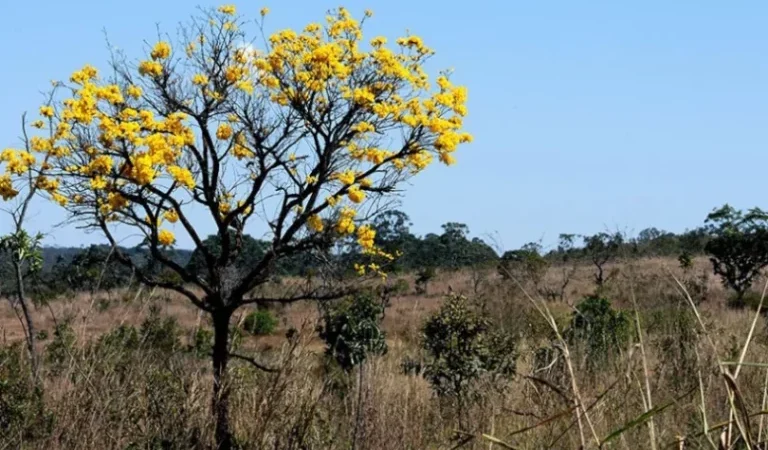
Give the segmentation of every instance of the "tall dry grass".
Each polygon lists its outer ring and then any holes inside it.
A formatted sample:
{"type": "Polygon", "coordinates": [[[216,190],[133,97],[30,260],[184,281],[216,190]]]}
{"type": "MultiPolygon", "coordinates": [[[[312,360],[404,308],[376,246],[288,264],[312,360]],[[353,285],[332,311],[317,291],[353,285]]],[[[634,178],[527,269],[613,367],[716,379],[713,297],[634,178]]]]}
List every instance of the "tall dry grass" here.
{"type": "MultiPolygon", "coordinates": [[[[389,352],[367,362],[361,383],[327,363],[314,330],[318,317],[315,305],[297,304],[274,312],[282,319],[279,331],[271,336],[244,338],[239,353],[258,354],[280,370],[266,374],[241,361],[232,361],[232,424],[241,448],[306,449],[350,449],[355,433],[357,449],[647,448],[722,448],[721,439],[733,448],[764,448],[768,433],[761,414],[768,403],[768,336],[764,317],[750,309],[736,310],[726,307],[727,294],[715,278],[703,276],[708,269],[704,260],[685,273],[670,260],[654,259],[621,263],[613,267],[618,272],[602,294],[631,317],[634,325],[631,342],[596,368],[587,363],[595,354],[563,336],[580,298],[594,291],[589,267],[578,268],[562,302],[544,301],[529,280],[503,280],[492,271],[444,274],[430,286],[430,296],[404,295],[393,299],[382,324],[388,335],[389,352]],[[461,430],[452,400],[438,398],[418,371],[404,371],[403,361],[424,361],[419,345],[419,328],[427,316],[438,309],[447,290],[465,293],[501,327],[518,337],[517,375],[501,383],[482,379],[461,430]],[[297,330],[289,340],[284,334],[290,327],[297,330]]],[[[4,337],[0,360],[0,448],[52,449],[173,449],[208,448],[213,433],[209,412],[211,376],[208,359],[187,349],[196,328],[208,326],[181,298],[162,292],[112,292],[58,299],[36,311],[41,328],[49,334],[41,343],[47,358],[43,364],[43,390],[37,394],[25,378],[27,370],[18,322],[5,302],[0,312],[0,328],[4,337]],[[172,348],[159,348],[149,341],[131,345],[99,343],[99,337],[122,325],[142,326],[153,306],[177,321],[182,343],[172,348]],[[71,324],[67,340],[53,335],[56,324],[71,324]]],[[[557,283],[558,269],[552,268],[542,283],[557,283]]]]}

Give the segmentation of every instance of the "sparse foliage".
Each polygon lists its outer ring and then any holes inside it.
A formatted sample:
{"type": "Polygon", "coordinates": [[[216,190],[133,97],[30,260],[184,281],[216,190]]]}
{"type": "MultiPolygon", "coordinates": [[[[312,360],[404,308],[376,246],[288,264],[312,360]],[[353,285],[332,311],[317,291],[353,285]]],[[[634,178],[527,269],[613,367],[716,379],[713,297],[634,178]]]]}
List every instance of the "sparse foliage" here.
{"type": "Polygon", "coordinates": [[[587,259],[595,266],[596,272],[594,275],[594,280],[598,290],[602,289],[606,283],[613,277],[610,272],[606,274],[606,265],[614,261],[618,258],[624,239],[622,234],[617,232],[613,234],[602,232],[591,236],[584,236],[583,239],[584,246],[583,251],[587,259]]]}

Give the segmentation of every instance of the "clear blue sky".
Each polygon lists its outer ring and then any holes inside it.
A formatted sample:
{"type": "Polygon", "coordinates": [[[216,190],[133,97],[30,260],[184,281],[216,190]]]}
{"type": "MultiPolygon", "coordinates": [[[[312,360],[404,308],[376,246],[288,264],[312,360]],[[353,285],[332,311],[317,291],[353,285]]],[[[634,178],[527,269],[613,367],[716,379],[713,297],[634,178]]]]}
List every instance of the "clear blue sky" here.
{"type": "MultiPolygon", "coordinates": [[[[457,166],[432,166],[409,187],[402,208],[412,217],[415,233],[437,232],[444,221],[467,223],[473,235],[497,233],[506,249],[540,238],[551,244],[560,232],[589,233],[615,227],[637,231],[650,225],[676,232],[699,225],[713,207],[728,201],[738,207],[766,206],[768,154],[768,5],[763,1],[646,1],[642,2],[588,1],[485,1],[461,2],[397,0],[370,0],[345,3],[358,17],[368,7],[376,13],[366,29],[366,37],[382,34],[395,38],[408,28],[437,50],[433,68],[454,67],[454,81],[470,87],[468,127],[476,141],[460,150],[457,166]]],[[[174,0],[88,1],[86,0],[5,2],[0,9],[0,55],[4,68],[0,73],[0,148],[18,144],[19,116],[23,111],[35,111],[51,79],[65,77],[86,62],[103,67],[108,55],[102,31],[106,30],[112,43],[138,58],[143,39],[154,41],[157,24],[170,33],[199,6],[216,6],[220,3],[174,0]]],[[[322,18],[338,2],[285,0],[271,3],[235,2],[241,12],[256,16],[261,6],[271,7],[266,29],[298,28],[322,18]]],[[[77,245],[100,240],[72,228],[55,229],[47,242],[54,245],[77,245]]],[[[36,227],[49,232],[51,223],[64,215],[38,205],[35,212],[36,227]]],[[[7,217],[0,217],[0,232],[7,232],[7,217]]]]}

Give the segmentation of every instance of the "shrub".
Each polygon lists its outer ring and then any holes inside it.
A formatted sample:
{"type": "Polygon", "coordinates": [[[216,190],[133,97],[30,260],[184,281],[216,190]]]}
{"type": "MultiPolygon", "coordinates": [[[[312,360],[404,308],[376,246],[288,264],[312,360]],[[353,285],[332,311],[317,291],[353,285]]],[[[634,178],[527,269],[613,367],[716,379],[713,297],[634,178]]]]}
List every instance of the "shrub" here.
{"type": "Polygon", "coordinates": [[[76,336],[68,321],[65,321],[55,325],[52,342],[47,347],[47,358],[53,372],[60,370],[65,363],[70,360],[76,341],[76,336]]]}
{"type": "Polygon", "coordinates": [[[630,320],[625,313],[614,310],[607,299],[595,296],[588,296],[577,307],[571,318],[571,322],[566,334],[571,343],[580,343],[584,345],[586,356],[587,368],[591,370],[601,366],[608,357],[617,354],[625,348],[630,338],[631,326],[630,320]]]}
{"type": "Polygon", "coordinates": [[[195,332],[191,350],[198,356],[202,357],[210,355],[212,351],[213,341],[214,334],[212,330],[204,327],[199,327],[195,332]]]}
{"type": "Polygon", "coordinates": [[[53,416],[45,411],[44,406],[42,392],[35,384],[26,365],[26,361],[22,356],[21,345],[19,343],[0,349],[0,440],[9,448],[15,447],[14,442],[21,448],[21,444],[14,439],[33,439],[49,432],[52,425],[53,416]]]}
{"type": "Polygon", "coordinates": [[[126,325],[121,325],[108,333],[105,334],[100,338],[99,343],[101,348],[120,349],[133,350],[138,348],[141,340],[139,332],[135,327],[126,325]]]}
{"type": "Polygon", "coordinates": [[[417,273],[417,277],[415,281],[416,289],[417,294],[428,294],[428,285],[430,281],[436,277],[436,271],[434,267],[426,267],[421,269],[417,273]]]}
{"type": "Polygon", "coordinates": [[[253,335],[268,335],[273,333],[278,323],[278,321],[269,310],[263,309],[259,309],[248,314],[245,319],[242,326],[243,330],[253,335]]]}
{"type": "Polygon", "coordinates": [[[456,295],[448,298],[440,310],[427,320],[423,327],[423,348],[427,351],[428,359],[424,374],[437,394],[444,397],[452,397],[458,400],[460,415],[467,399],[472,393],[475,382],[484,374],[508,376],[515,372],[515,342],[506,335],[494,333],[490,330],[490,321],[472,308],[466,297],[456,295]]]}
{"type": "Polygon", "coordinates": [[[180,345],[179,338],[179,329],[175,317],[161,317],[159,308],[155,305],[151,305],[148,316],[141,325],[140,332],[140,337],[141,345],[147,348],[165,352],[171,352],[177,349],[180,345]]]}
{"type": "Polygon", "coordinates": [[[320,337],[326,342],[326,354],[332,357],[343,369],[348,371],[365,361],[369,355],[386,353],[387,349],[385,334],[380,328],[380,322],[384,309],[383,305],[377,301],[372,292],[364,292],[326,307],[324,313],[324,322],[320,331],[320,337]]]}

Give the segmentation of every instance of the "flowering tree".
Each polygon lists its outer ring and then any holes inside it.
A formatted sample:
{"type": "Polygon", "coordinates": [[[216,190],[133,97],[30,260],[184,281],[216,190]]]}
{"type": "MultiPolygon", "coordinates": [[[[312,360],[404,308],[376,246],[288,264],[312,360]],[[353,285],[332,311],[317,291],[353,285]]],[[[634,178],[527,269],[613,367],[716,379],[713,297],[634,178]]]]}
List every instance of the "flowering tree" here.
{"type": "MultiPolygon", "coordinates": [[[[443,73],[432,89],[422,65],[433,53],[416,35],[399,38],[393,51],[383,36],[363,41],[361,28],[370,11],[358,22],[343,7],[328,14],[325,25],[310,24],[301,31],[283,30],[264,39],[263,45],[251,46],[243,29],[249,25],[230,4],[195,17],[180,30],[181,42],[173,45],[162,39],[137,63],[117,54],[111,63],[112,75],[103,78],[90,64],[73,73],[68,83],[56,83],[57,96],[39,110],[44,119],[31,125],[50,130],[50,135],[30,137],[30,149],[45,158],[36,181],[53,201],[63,206],[79,224],[99,229],[116,248],[116,232],[127,228],[142,235],[154,262],[177,274],[179,282],[154,276],[117,250],[115,256],[132,268],[143,283],[176,291],[212,316],[215,336],[213,350],[215,434],[220,448],[229,448],[228,389],[224,383],[228,358],[229,321],[234,311],[243,305],[333,298],[340,293],[316,287],[280,296],[268,296],[259,288],[267,282],[276,263],[293,255],[325,249],[351,235],[371,259],[391,257],[375,247],[375,233],[368,221],[393,194],[400,183],[426,168],[436,158],[447,165],[454,162],[453,152],[472,137],[461,129],[466,110],[466,88],[453,85],[443,73]],[[257,222],[268,229],[269,248],[258,262],[245,268],[235,266],[247,227],[257,222]],[[168,256],[180,232],[193,243],[204,262],[203,273],[191,273],[168,256]],[[198,230],[203,226],[213,228],[221,243],[215,254],[204,245],[198,230]]],[[[0,182],[0,196],[14,197],[14,171],[9,164],[0,182]]],[[[5,161],[14,161],[27,152],[11,150],[5,161]]],[[[357,272],[378,271],[374,261],[357,272]]],[[[264,9],[256,25],[263,30],[264,9]]]]}

